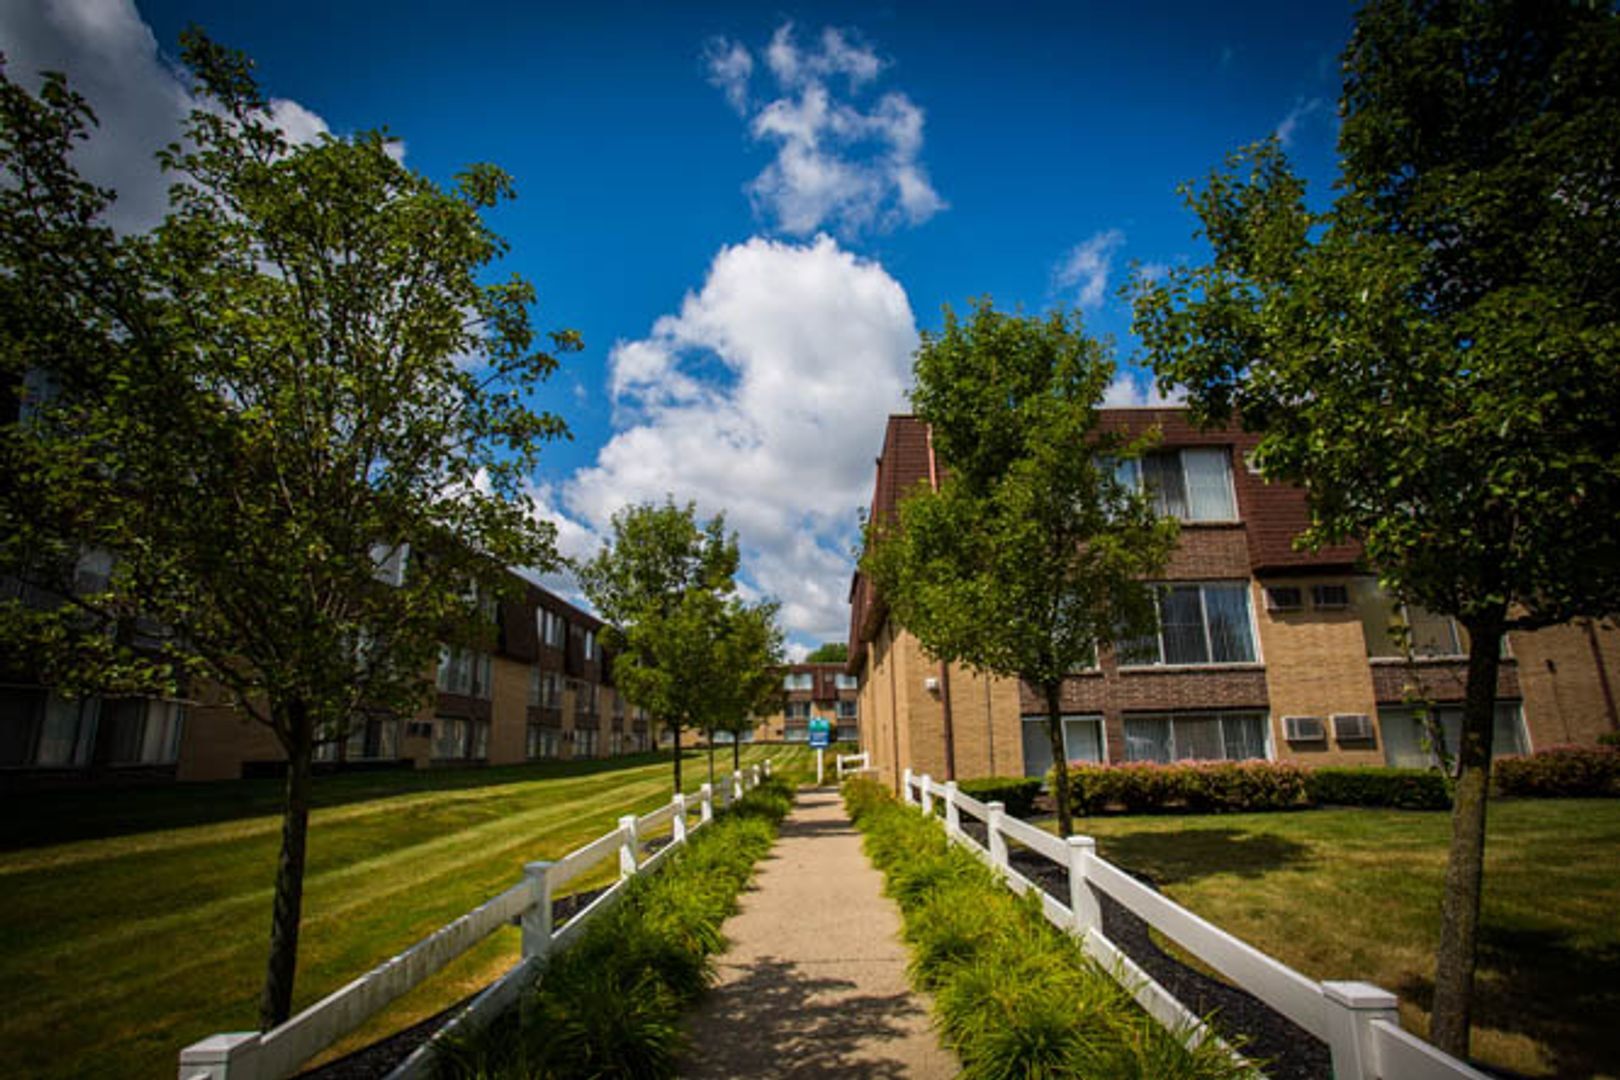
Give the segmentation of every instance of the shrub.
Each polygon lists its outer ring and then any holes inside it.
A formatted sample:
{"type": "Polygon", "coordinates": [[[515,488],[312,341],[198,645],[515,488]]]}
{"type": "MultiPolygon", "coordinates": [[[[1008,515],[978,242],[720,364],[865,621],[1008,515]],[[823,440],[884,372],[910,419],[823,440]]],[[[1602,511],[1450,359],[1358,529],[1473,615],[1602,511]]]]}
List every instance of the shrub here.
{"type": "Polygon", "coordinates": [[[1445,778],[1435,770],[1373,766],[1357,767],[1327,766],[1310,769],[1308,782],[1311,801],[1316,804],[1394,808],[1418,810],[1445,810],[1450,808],[1451,801],[1445,778]]]}
{"type": "Polygon", "coordinates": [[[958,789],[982,802],[1001,802],[1008,814],[1020,818],[1027,818],[1033,815],[1035,801],[1040,792],[1042,782],[1040,778],[1004,777],[991,777],[962,782],[958,789]]]}
{"type": "Polygon", "coordinates": [[[721,929],[758,860],[771,846],[777,824],[791,806],[791,788],[775,777],[748,794],[672,855],[659,872],[633,878],[618,906],[592,921],[574,947],[551,959],[544,978],[519,1005],[478,1030],[463,1032],[443,1041],[434,1060],[437,1075],[465,1080],[537,1076],[565,1080],[618,1076],[656,1078],[673,1076],[685,1040],[682,1012],[713,980],[712,957],[726,946],[721,929]]]}
{"type": "Polygon", "coordinates": [[[1293,763],[1258,761],[1231,762],[1129,763],[1116,765],[1070,764],[1069,769],[1077,806],[1089,815],[1114,807],[1134,812],[1177,808],[1196,812],[1294,809],[1309,805],[1308,771],[1293,763]]]}
{"type": "Polygon", "coordinates": [[[1600,734],[1597,739],[1598,745],[1608,747],[1615,747],[1620,748],[1620,731],[1611,731],[1600,734]]]}
{"type": "Polygon", "coordinates": [[[905,938],[914,955],[909,970],[913,983],[933,993],[935,1017],[944,1041],[957,1053],[968,1080],[1010,1080],[1031,1077],[1127,1077],[1205,1080],[1248,1074],[1213,1040],[1190,1052],[1173,1033],[1140,1010],[1122,987],[1083,954],[1077,942],[1046,923],[1036,896],[1016,898],[973,855],[947,841],[939,824],[902,805],[884,788],[869,779],[845,784],[846,803],[865,836],[866,849],[902,909],[905,938]]]}
{"type": "Polygon", "coordinates": [[[1540,797],[1620,796],[1620,750],[1604,747],[1593,748],[1566,746],[1547,748],[1525,757],[1506,757],[1493,764],[1497,790],[1502,795],[1540,797]]]}

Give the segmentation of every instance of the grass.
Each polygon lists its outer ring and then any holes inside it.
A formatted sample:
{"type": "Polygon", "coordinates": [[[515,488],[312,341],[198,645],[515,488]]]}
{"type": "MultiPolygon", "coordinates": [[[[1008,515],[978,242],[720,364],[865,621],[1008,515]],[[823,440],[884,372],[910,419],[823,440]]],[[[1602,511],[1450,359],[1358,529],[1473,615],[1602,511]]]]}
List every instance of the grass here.
{"type": "Polygon", "coordinates": [[[1144,1013],[1114,979],[1081,952],[1076,941],[1047,924],[1034,897],[1016,898],[964,849],[948,843],[942,830],[872,781],[856,780],[845,785],[845,797],[873,862],[885,875],[887,892],[901,908],[904,937],[911,949],[910,980],[933,995],[936,1027],[961,1061],[964,1080],[1008,1080],[1106,1077],[1163,1080],[1223,1080],[1249,1074],[1213,1040],[1188,1051],[1181,1038],[1144,1013]]]}
{"type": "MultiPolygon", "coordinates": [[[[7,1073],[42,1078],[96,1075],[172,1076],[179,1048],[212,1033],[256,1028],[258,992],[266,954],[271,894],[280,827],[277,784],[269,780],[128,790],[42,793],[0,802],[0,1001],[0,1044],[7,1048],[7,1073]]],[[[316,780],[295,1009],[309,1004],[518,880],[524,861],[556,857],[612,828],[622,813],[649,811],[669,798],[669,757],[639,757],[489,769],[341,775],[316,780]]],[[[338,1053],[433,1013],[489,981],[516,960],[517,932],[506,928],[344,1042],[338,1053]]],[[[769,757],[789,768],[807,753],[802,748],[754,747],[744,750],[745,765],[769,757]]],[[[689,754],[684,775],[691,791],[706,778],[701,760],[689,754]]]]}
{"type": "MultiPolygon", "coordinates": [[[[1364,980],[1398,993],[1404,1026],[1427,1033],[1449,819],[1447,813],[1360,809],[1329,809],[1290,813],[1090,818],[1077,822],[1077,831],[1095,835],[1103,857],[1150,877],[1176,901],[1312,978],[1364,980]]],[[[1472,1055],[1486,1064],[1535,1076],[1620,1076],[1620,1042],[1612,1033],[1620,995],[1620,800],[1547,800],[1499,800],[1491,804],[1472,1055]]]]}
{"type": "Polygon", "coordinates": [[[792,787],[778,777],[753,792],[677,851],[659,871],[631,881],[620,904],[591,923],[578,943],[549,963],[543,980],[513,1008],[481,1029],[458,1033],[444,1041],[435,1064],[437,1075],[455,1080],[491,1080],[537,1076],[565,1080],[607,1077],[672,1078],[687,1038],[680,1022],[683,1011],[714,981],[712,957],[726,947],[721,929],[759,858],[771,847],[778,823],[791,807],[792,787]]]}

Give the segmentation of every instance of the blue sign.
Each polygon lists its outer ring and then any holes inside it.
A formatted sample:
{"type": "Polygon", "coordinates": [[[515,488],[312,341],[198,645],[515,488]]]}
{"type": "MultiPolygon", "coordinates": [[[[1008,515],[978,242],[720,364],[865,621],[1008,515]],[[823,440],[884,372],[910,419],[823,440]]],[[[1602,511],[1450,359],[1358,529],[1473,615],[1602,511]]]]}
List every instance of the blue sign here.
{"type": "Polygon", "coordinates": [[[808,726],[809,744],[814,749],[824,749],[830,745],[831,739],[830,723],[826,718],[817,717],[810,719],[808,726]]]}

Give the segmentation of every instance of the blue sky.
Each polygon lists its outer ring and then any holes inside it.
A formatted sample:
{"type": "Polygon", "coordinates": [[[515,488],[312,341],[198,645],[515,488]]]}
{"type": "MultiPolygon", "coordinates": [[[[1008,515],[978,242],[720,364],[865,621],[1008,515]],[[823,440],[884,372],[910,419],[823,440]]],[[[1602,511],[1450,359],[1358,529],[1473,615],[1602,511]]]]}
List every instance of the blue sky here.
{"type": "MultiPolygon", "coordinates": [[[[227,4],[197,0],[45,0],[0,10],[0,45],[20,78],[43,66],[65,69],[102,113],[103,129],[83,160],[86,173],[125,192],[120,224],[137,228],[162,206],[149,151],[172,136],[187,100],[171,69],[179,30],[192,21],[251,56],[293,135],[387,126],[404,140],[406,164],[442,182],[468,161],[493,161],[514,175],[520,198],[492,218],[513,249],[506,264],[538,285],[540,326],[578,328],[587,344],[535,398],[568,420],[575,439],[548,449],[532,492],[570,554],[589,554],[616,507],[668,494],[726,514],[744,543],[746,587],[779,598],[795,645],[843,637],[857,510],[867,503],[885,413],[902,410],[917,331],[938,327],[941,307],[989,294],[1000,308],[1080,305],[1092,330],[1115,336],[1129,361],[1128,313],[1114,293],[1131,262],[1163,267],[1200,253],[1174,186],[1208,172],[1229,149],[1277,132],[1320,197],[1332,175],[1339,55],[1351,27],[1349,4],[762,5],[317,3],[227,4]]],[[[1110,400],[1139,404],[1149,390],[1127,367],[1110,400]]]]}

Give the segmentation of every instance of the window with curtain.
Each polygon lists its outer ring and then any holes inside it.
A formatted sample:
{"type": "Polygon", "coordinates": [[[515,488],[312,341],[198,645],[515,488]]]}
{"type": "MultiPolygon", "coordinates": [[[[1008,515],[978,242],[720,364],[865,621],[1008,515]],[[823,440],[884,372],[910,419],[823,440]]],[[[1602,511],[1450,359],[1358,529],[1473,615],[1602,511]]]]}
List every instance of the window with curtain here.
{"type": "Polygon", "coordinates": [[[1259,713],[1182,713],[1146,716],[1127,716],[1124,721],[1127,760],[1151,762],[1241,760],[1266,758],[1266,715],[1259,713]]]}
{"type": "Polygon", "coordinates": [[[1169,584],[1155,586],[1159,626],[1155,634],[1116,643],[1120,663],[1125,666],[1190,665],[1255,662],[1257,655],[1249,606],[1249,590],[1246,582],[1225,583],[1169,584]]]}
{"type": "Polygon", "coordinates": [[[1115,476],[1121,484],[1135,490],[1152,492],[1159,514],[1185,521],[1232,521],[1237,519],[1228,449],[1224,447],[1204,447],[1150,452],[1135,460],[1122,460],[1115,465],[1115,476]]]}

